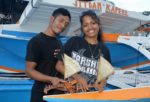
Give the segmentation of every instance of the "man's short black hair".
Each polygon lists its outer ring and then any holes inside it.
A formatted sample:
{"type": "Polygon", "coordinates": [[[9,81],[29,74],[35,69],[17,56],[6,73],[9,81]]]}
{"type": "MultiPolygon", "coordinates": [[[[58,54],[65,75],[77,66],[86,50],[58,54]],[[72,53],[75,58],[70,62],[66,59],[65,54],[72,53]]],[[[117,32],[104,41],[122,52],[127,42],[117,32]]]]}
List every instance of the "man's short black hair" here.
{"type": "Polygon", "coordinates": [[[71,21],[71,16],[69,11],[67,9],[63,8],[59,8],[55,10],[54,11],[52,15],[52,16],[57,17],[59,15],[68,16],[71,21]]]}

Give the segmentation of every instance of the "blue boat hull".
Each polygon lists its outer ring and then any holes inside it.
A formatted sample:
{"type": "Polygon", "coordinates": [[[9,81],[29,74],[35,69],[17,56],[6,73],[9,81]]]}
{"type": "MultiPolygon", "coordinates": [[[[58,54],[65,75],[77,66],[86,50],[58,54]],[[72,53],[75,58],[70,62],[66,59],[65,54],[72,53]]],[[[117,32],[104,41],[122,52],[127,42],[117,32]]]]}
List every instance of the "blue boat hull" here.
{"type": "Polygon", "coordinates": [[[33,80],[0,80],[0,102],[29,102],[30,100],[31,89],[33,82],[33,80]]]}
{"type": "MultiPolygon", "coordinates": [[[[1,56],[0,62],[0,66],[4,66],[9,68],[13,68],[19,70],[25,70],[25,61],[26,47],[29,40],[32,36],[35,36],[32,34],[26,34],[26,35],[23,33],[20,34],[21,36],[17,33],[15,34],[16,38],[2,37],[0,37],[0,58],[1,56]],[[28,39],[28,40],[26,39],[27,37],[28,39]],[[24,34],[24,38],[23,36],[24,34]]],[[[138,51],[133,48],[129,46],[124,44],[116,43],[106,42],[106,46],[109,48],[112,62],[112,66],[120,68],[136,64],[143,62],[148,61],[148,59],[138,51]]],[[[70,37],[59,37],[62,42],[65,43],[69,38],[70,37]]],[[[15,33],[14,31],[13,36],[15,33]]]]}

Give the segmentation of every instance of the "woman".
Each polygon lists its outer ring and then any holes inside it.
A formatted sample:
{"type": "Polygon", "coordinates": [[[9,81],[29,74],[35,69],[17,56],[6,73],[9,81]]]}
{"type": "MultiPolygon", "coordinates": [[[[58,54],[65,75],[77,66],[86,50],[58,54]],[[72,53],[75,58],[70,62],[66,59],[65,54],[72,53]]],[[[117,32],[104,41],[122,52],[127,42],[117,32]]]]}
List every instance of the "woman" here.
{"type": "MultiPolygon", "coordinates": [[[[94,11],[89,10],[84,12],[83,12],[81,16],[80,15],[81,30],[83,33],[83,37],[72,37],[65,45],[65,53],[69,56],[70,56],[74,59],[79,63],[81,67],[81,71],[80,75],[86,80],[87,84],[93,84],[96,82],[97,70],[97,63],[100,57],[101,56],[102,56],[107,60],[110,62],[110,56],[109,52],[107,48],[104,44],[102,38],[102,31],[99,18],[98,17],[94,11]]],[[[105,81],[104,81],[100,83],[104,85],[105,81]]],[[[86,87],[85,85],[85,89],[87,89],[86,87]]],[[[104,87],[103,85],[102,87],[104,87]]]]}

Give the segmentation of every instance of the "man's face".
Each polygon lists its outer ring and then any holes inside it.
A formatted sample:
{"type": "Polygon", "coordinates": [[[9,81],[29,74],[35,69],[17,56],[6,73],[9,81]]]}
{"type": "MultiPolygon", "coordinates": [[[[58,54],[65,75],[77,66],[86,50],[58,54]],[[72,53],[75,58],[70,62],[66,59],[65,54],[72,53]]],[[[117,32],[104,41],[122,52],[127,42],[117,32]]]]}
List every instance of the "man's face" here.
{"type": "Polygon", "coordinates": [[[53,16],[53,18],[52,29],[55,34],[58,34],[62,32],[66,29],[69,24],[70,21],[68,16],[58,15],[58,16],[54,18],[53,16]]]}

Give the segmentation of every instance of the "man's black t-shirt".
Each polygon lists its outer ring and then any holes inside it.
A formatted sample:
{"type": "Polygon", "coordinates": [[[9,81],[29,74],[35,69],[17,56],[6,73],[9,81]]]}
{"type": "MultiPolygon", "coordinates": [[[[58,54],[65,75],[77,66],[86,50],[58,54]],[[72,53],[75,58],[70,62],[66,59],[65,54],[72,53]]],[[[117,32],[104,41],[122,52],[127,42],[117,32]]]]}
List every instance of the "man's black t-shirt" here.
{"type": "Polygon", "coordinates": [[[110,62],[110,56],[109,51],[105,45],[100,43],[96,44],[92,44],[94,45],[88,43],[84,38],[80,37],[73,37],[65,44],[65,48],[64,51],[67,55],[72,57],[74,59],[80,64],[81,68],[81,72],[80,74],[87,80],[88,84],[91,84],[95,82],[96,81],[97,71],[97,64],[99,63],[97,63],[100,57],[101,56],[102,56],[110,62]]]}
{"type": "MultiPolygon", "coordinates": [[[[58,76],[58,72],[55,69],[56,61],[57,63],[58,58],[54,57],[54,50],[57,49],[61,49],[62,45],[60,41],[55,37],[51,37],[43,33],[41,33],[37,35],[30,40],[27,47],[26,61],[32,61],[37,63],[37,67],[34,69],[46,75],[52,76],[56,76],[56,73],[58,76]]],[[[43,87],[44,89],[46,83],[41,82],[37,81],[35,81],[34,88],[38,89],[39,90],[43,90],[43,87]]]]}

